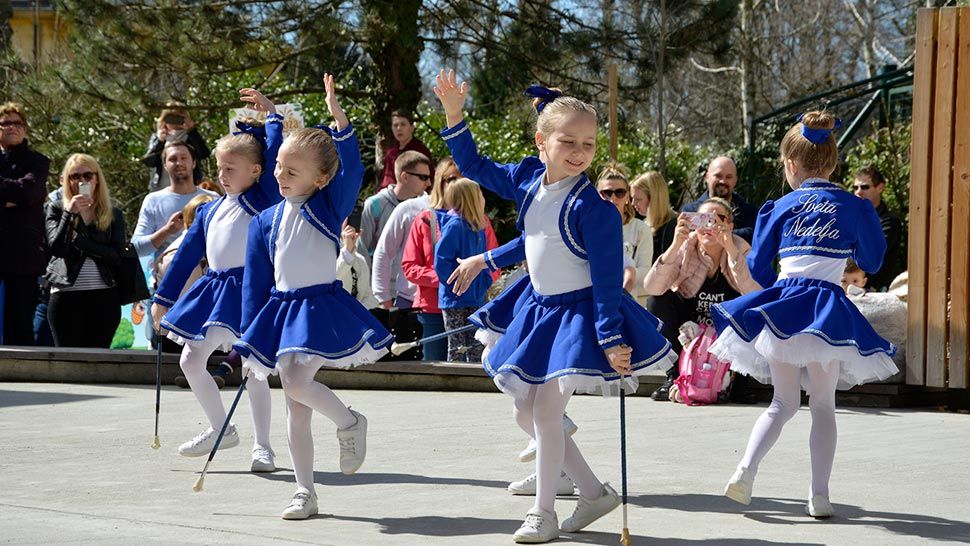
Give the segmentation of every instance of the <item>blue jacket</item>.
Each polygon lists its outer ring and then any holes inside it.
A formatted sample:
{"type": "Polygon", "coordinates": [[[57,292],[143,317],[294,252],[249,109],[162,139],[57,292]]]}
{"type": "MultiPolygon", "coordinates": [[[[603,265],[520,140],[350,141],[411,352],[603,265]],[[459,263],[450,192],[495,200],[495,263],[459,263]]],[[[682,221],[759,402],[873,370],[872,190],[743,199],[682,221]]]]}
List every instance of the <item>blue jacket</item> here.
{"type": "MultiPolygon", "coordinates": [[[[332,137],[337,150],[340,164],[338,171],[329,184],[315,192],[301,207],[301,213],[305,220],[334,243],[334,252],[339,252],[342,221],[349,216],[353,209],[363,180],[364,172],[354,128],[350,125],[342,131],[332,132],[332,137]]],[[[281,202],[274,207],[265,210],[250,221],[243,284],[242,330],[245,331],[268,300],[275,284],[274,265],[276,240],[285,202],[281,202]]]]}
{"type": "MultiPolygon", "coordinates": [[[[170,307],[175,303],[191,274],[205,255],[206,245],[206,233],[214,213],[225,197],[200,205],[196,212],[196,219],[188,230],[155,294],[154,301],[170,307]]],[[[256,183],[242,193],[239,197],[240,206],[253,217],[282,200],[274,173],[278,152],[282,142],[283,117],[278,114],[270,114],[266,119],[264,131],[264,148],[262,173],[256,183]]]]}
{"type": "Polygon", "coordinates": [[[833,183],[822,179],[805,180],[798,189],[775,201],[769,201],[764,204],[758,214],[754,235],[753,247],[747,258],[752,277],[764,287],[773,285],[777,277],[774,267],[774,257],[813,255],[834,258],[853,258],[860,268],[869,273],[879,270],[886,248],[886,242],[876,210],[868,200],[859,198],[833,183]]]}
{"type": "Polygon", "coordinates": [[[457,258],[467,258],[485,252],[487,244],[485,230],[474,231],[467,221],[453,211],[435,211],[441,231],[440,238],[435,247],[434,268],[440,282],[438,288],[439,308],[446,309],[469,307],[479,307],[484,305],[486,292],[492,283],[492,278],[488,271],[481,271],[464,294],[457,296],[445,282],[457,267],[457,258]]]}
{"type": "MultiPolygon", "coordinates": [[[[574,255],[589,262],[595,311],[596,336],[602,349],[625,343],[620,330],[623,318],[619,313],[619,306],[624,294],[622,286],[623,259],[622,220],[615,206],[600,198],[593,184],[584,176],[570,191],[560,215],[560,232],[567,247],[574,255]]],[[[499,164],[479,154],[466,122],[462,122],[441,132],[461,173],[503,198],[515,201],[519,210],[516,227],[524,233],[524,217],[544,177],[545,167],[537,157],[528,157],[517,164],[499,164]]]]}

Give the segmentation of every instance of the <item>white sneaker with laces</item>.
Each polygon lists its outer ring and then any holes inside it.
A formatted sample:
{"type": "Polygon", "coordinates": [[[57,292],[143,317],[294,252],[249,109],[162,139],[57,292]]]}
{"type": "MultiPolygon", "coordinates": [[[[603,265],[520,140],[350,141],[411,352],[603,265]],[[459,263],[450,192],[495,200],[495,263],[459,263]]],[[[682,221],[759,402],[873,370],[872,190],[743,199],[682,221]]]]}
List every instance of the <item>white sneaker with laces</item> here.
{"type": "Polygon", "coordinates": [[[353,410],[349,411],[357,418],[357,422],[353,426],[343,429],[338,429],[336,433],[340,448],[340,468],[342,473],[348,475],[354,474],[363,464],[366,454],[367,419],[361,414],[353,410]]]}
{"type": "Polygon", "coordinates": [[[513,538],[514,542],[519,543],[544,543],[557,539],[559,535],[558,519],[556,514],[541,510],[532,510],[527,515],[521,527],[514,533],[513,538]]]}
{"type": "MultiPolygon", "coordinates": [[[[210,427],[200,433],[193,439],[180,445],[178,449],[179,454],[186,457],[197,457],[209,455],[215,443],[219,433],[210,427]]],[[[239,437],[235,425],[230,424],[225,433],[220,444],[220,449],[228,449],[239,445],[239,437]]]]}
{"type": "Polygon", "coordinates": [[[318,514],[318,507],[316,495],[300,487],[295,494],[290,503],[281,513],[281,518],[287,520],[302,520],[318,514]]]}
{"type": "MultiPolygon", "coordinates": [[[[519,454],[519,461],[525,463],[534,460],[536,456],[537,446],[535,439],[530,439],[530,441],[526,448],[519,454]]],[[[564,414],[563,419],[563,428],[565,433],[570,436],[574,435],[577,431],[578,427],[568,416],[564,414]]]]}
{"type": "MultiPolygon", "coordinates": [[[[536,495],[537,487],[537,475],[534,473],[524,479],[516,482],[510,483],[507,489],[513,495],[519,495],[532,496],[536,495]]],[[[557,496],[574,495],[574,483],[565,473],[561,473],[557,488],[557,496]]]]}
{"type": "Polygon", "coordinates": [[[729,481],[725,489],[725,496],[739,503],[746,505],[750,505],[755,474],[745,467],[739,467],[729,481]]]}
{"type": "Polygon", "coordinates": [[[251,472],[276,472],[275,459],[275,454],[272,449],[262,447],[257,445],[252,451],[252,459],[251,472]]]}
{"type": "Polygon", "coordinates": [[[806,508],[808,515],[814,518],[821,519],[829,518],[834,515],[834,509],[827,496],[821,495],[814,495],[809,501],[806,508]]]}
{"type": "Polygon", "coordinates": [[[601,495],[595,499],[588,499],[580,495],[576,508],[571,517],[564,520],[561,529],[564,532],[571,533],[576,532],[586,527],[613,510],[621,504],[621,498],[617,493],[608,483],[604,483],[601,495]]]}

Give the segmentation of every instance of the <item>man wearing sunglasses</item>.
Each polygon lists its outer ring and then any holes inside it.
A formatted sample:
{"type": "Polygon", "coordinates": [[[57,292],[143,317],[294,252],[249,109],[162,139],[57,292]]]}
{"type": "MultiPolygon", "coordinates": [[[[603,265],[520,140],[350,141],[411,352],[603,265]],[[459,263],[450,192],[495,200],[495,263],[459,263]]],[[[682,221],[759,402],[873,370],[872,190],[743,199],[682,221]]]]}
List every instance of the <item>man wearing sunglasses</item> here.
{"type": "Polygon", "coordinates": [[[752,241],[758,208],[744,200],[735,190],[738,181],[737,168],[733,160],[725,156],[718,156],[712,160],[708,166],[705,176],[707,191],[696,200],[684,206],[681,212],[697,212],[701,205],[713,196],[727,200],[734,207],[734,233],[750,243],[752,241]]]}
{"type": "Polygon", "coordinates": [[[51,163],[47,157],[31,149],[26,138],[27,130],[27,119],[22,106],[15,103],[0,104],[0,259],[0,278],[4,291],[2,345],[34,345],[33,316],[38,300],[38,277],[44,273],[46,266],[44,211],[43,206],[46,199],[46,184],[51,163]]]}
{"type": "Polygon", "coordinates": [[[868,288],[878,291],[886,290],[894,278],[901,271],[900,264],[903,257],[901,253],[902,223],[899,217],[889,209],[882,199],[882,194],[885,188],[886,181],[884,176],[878,168],[873,165],[869,165],[856,172],[852,186],[853,193],[858,197],[869,200],[874,206],[879,217],[886,240],[887,248],[881,269],[877,272],[869,276],[868,288]]]}

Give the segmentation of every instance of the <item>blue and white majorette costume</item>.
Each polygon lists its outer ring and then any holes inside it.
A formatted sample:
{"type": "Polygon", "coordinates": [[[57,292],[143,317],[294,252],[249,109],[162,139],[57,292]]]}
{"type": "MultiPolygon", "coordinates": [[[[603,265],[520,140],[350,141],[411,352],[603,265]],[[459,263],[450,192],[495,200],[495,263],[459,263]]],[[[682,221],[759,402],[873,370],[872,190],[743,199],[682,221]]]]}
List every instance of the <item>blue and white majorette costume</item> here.
{"type": "MultiPolygon", "coordinates": [[[[658,333],[657,320],[622,290],[623,252],[621,217],[615,207],[601,198],[585,174],[545,185],[545,167],[537,157],[530,157],[517,164],[498,164],[479,154],[465,121],[441,132],[461,173],[504,198],[515,201],[519,210],[517,227],[523,234],[524,255],[531,269],[527,287],[521,279],[479,313],[478,317],[494,317],[493,325],[505,330],[482,363],[500,389],[516,397],[526,396],[530,386],[558,379],[564,388],[607,394],[618,392],[621,376],[610,367],[603,350],[622,344],[632,346],[633,375],[622,379],[626,389],[636,389],[638,376],[652,369],[669,367],[676,359],[668,341],[658,333]]],[[[487,324],[487,319],[480,319],[477,325],[487,324]]]]}
{"type": "Polygon", "coordinates": [[[263,128],[238,125],[242,131],[251,134],[264,144],[263,169],[258,181],[245,191],[234,195],[227,195],[198,207],[195,220],[186,233],[154,297],[154,301],[171,308],[160,323],[168,332],[167,337],[181,344],[217,339],[219,349],[228,350],[241,334],[242,281],[249,223],[253,217],[282,200],[274,174],[277,156],[282,140],[283,117],[277,114],[269,114],[263,128]],[[209,267],[183,296],[179,296],[192,272],[205,257],[209,267]]]}
{"type": "Polygon", "coordinates": [[[279,366],[301,364],[344,368],[378,359],[386,353],[394,337],[336,280],[336,263],[340,245],[341,223],[353,210],[364,174],[357,141],[352,125],[332,134],[340,162],[339,170],[328,185],[308,196],[289,198],[258,215],[250,224],[243,287],[242,321],[245,330],[235,348],[243,357],[244,364],[260,379],[277,372],[279,366]]]}
{"type": "MultiPolygon", "coordinates": [[[[886,245],[879,218],[872,204],[823,179],[808,179],[796,190],[775,201],[768,201],[762,206],[757,219],[752,249],[747,258],[753,278],[766,288],[714,306],[711,313],[719,336],[710,351],[731,364],[731,368],[765,383],[770,383],[769,361],[803,367],[818,362],[824,367],[835,364],[841,367],[837,389],[847,389],[859,384],[888,378],[898,371],[891,358],[897,347],[879,336],[846,295],[840,284],[847,259],[851,257],[864,271],[873,272],[881,267],[886,245]],[[780,274],[776,276],[773,264],[775,256],[780,257],[780,274]]],[[[802,372],[802,384],[807,385],[807,372],[802,372]]]]}

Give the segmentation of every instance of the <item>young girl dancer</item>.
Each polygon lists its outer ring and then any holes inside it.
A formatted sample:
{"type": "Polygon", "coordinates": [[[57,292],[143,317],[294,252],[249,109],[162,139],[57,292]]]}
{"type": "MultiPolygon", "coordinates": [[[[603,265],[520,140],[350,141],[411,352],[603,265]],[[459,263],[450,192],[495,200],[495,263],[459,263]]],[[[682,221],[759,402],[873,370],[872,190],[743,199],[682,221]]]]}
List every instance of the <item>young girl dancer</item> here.
{"type": "MultiPolygon", "coordinates": [[[[207,359],[216,350],[228,350],[241,334],[242,280],[249,221],[262,210],[279,202],[281,198],[273,172],[282,138],[282,117],[277,114],[271,101],[254,89],[242,89],[240,98],[259,111],[268,112],[265,127],[254,124],[240,125],[241,132],[220,138],[215,149],[220,181],[227,191],[226,195],[197,209],[196,220],[188,230],[156,293],[151,311],[156,325],[168,330],[168,337],[184,346],[179,363],[187,381],[209,420],[210,427],[178,448],[181,455],[191,457],[207,455],[211,451],[226,414],[217,386],[206,370],[207,359]],[[184,296],[179,297],[187,280],[202,258],[207,260],[209,268],[184,296]]],[[[270,445],[271,395],[266,381],[250,381],[247,385],[255,434],[252,472],[275,472],[274,453],[270,445]]],[[[221,448],[238,446],[239,438],[234,424],[227,429],[221,448]]]]}
{"type": "Polygon", "coordinates": [[[243,323],[246,330],[235,347],[244,358],[244,366],[262,380],[269,374],[279,373],[287,404],[289,448],[298,488],[289,506],[281,514],[282,519],[307,519],[318,511],[313,479],[314,448],[311,432],[311,417],[315,409],[336,423],[342,473],[353,474],[363,463],[366,452],[367,419],[346,407],[330,389],[313,379],[321,366],[344,367],[375,360],[385,353],[393,338],[367,310],[349,294],[335,278],[342,222],[352,212],[364,174],[354,129],[336,100],[332,75],[324,76],[327,106],[336,123],[336,131],[310,128],[291,131],[280,148],[275,175],[285,201],[255,217],[250,225],[243,285],[243,323]]]}
{"type": "Polygon", "coordinates": [[[577,532],[620,504],[618,493],[595,477],[575,444],[563,431],[562,416],[574,390],[608,392],[636,384],[634,376],[658,365],[668,365],[675,358],[666,341],[656,331],[654,319],[622,290],[623,253],[621,219],[615,207],[601,199],[584,173],[594,157],[597,127],[596,110],[579,100],[549,89],[530,87],[538,115],[535,141],[544,160],[532,156],[516,164],[499,164],[479,155],[462,114],[468,84],[458,84],[453,72],[440,71],[434,91],[445,109],[448,127],[442,133],[461,172],[502,197],[515,201],[520,209],[518,227],[524,233],[525,253],[530,270],[530,285],[518,298],[519,310],[483,363],[501,390],[515,397],[515,418],[522,429],[538,441],[536,502],[513,537],[518,542],[543,543],[557,538],[560,530],[554,508],[556,488],[563,470],[576,481],[581,495],[574,514],[562,523],[562,531],[577,532]]]}
{"type": "Polygon", "coordinates": [[[873,272],[880,268],[887,245],[875,209],[868,201],[856,197],[827,179],[837,167],[838,151],[832,132],[840,123],[826,112],[815,111],[804,114],[781,141],[781,159],[788,184],[795,190],[775,202],[767,201],[757,216],[753,248],[747,259],[753,278],[766,288],[714,306],[712,315],[719,335],[710,352],[731,363],[733,369],[774,385],[773,401],[754,426],[744,455],[724,494],[741,504],[750,504],[753,482],[761,461],[777,440],[785,423],[794,416],[800,405],[800,385],[806,386],[811,413],[810,452],[812,472],[807,513],[821,519],[834,514],[829,499],[829,481],[836,449],[835,390],[891,376],[898,371],[891,358],[897,348],[879,336],[841,289],[840,282],[847,258],[852,258],[863,270],[873,272]],[[780,273],[775,280],[773,259],[780,256],[780,273]]]}
{"type": "MultiPolygon", "coordinates": [[[[465,177],[449,184],[445,192],[445,203],[450,210],[446,212],[437,211],[438,222],[441,227],[440,239],[435,246],[434,267],[438,278],[448,278],[456,267],[458,259],[480,254],[486,250],[487,242],[485,229],[485,202],[480,187],[465,177]]],[[[464,326],[470,314],[485,303],[485,295],[492,282],[492,276],[483,270],[474,279],[467,290],[458,296],[446,283],[439,283],[439,306],[442,310],[446,330],[451,330],[464,326]]],[[[483,346],[470,332],[448,336],[448,361],[481,362],[483,346]]]]}

